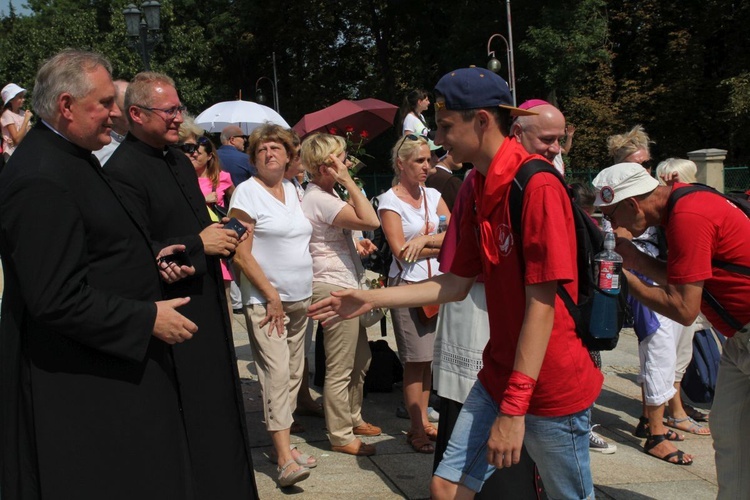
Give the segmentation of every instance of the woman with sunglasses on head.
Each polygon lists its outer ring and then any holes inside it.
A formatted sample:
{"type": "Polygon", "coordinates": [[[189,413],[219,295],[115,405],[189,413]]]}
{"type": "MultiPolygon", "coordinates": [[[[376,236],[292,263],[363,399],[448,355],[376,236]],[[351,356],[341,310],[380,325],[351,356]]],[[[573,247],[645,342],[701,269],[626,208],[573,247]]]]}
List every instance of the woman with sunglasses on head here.
{"type": "MultiPolygon", "coordinates": [[[[395,174],[395,184],[391,189],[379,197],[378,213],[380,217],[383,230],[394,256],[389,273],[389,286],[396,286],[423,280],[439,273],[437,258],[445,234],[437,234],[440,215],[450,219],[450,213],[438,190],[423,187],[430,167],[430,150],[426,140],[410,133],[398,140],[392,151],[392,164],[395,174]]],[[[434,453],[434,447],[431,442],[437,438],[437,429],[429,422],[427,411],[431,385],[431,367],[437,318],[420,318],[422,308],[391,309],[399,356],[404,366],[404,378],[403,382],[404,400],[410,419],[410,429],[407,435],[407,440],[414,450],[421,453],[434,453]]]]}
{"type": "Polygon", "coordinates": [[[405,95],[398,113],[397,129],[401,130],[402,135],[410,134],[423,135],[424,131],[428,128],[422,113],[428,109],[430,103],[429,96],[424,90],[418,89],[413,89],[405,95]]]}
{"type": "MultiPolygon", "coordinates": [[[[314,134],[302,143],[300,154],[302,163],[311,177],[302,202],[302,208],[313,227],[310,249],[313,261],[313,300],[320,300],[329,296],[334,291],[358,287],[363,270],[358,260],[376,249],[370,240],[362,240],[355,245],[351,231],[375,230],[380,224],[375,210],[349,174],[346,157],[346,143],[342,137],[326,134],[314,134]],[[340,199],[334,188],[338,183],[350,192],[350,203],[340,199]]],[[[381,429],[364,421],[361,415],[364,381],[371,357],[366,331],[358,317],[323,327],[326,364],[324,391],[325,418],[332,450],[358,456],[375,455],[375,446],[363,443],[358,436],[376,436],[381,434],[381,429]]]]}
{"type": "MultiPolygon", "coordinates": [[[[221,170],[220,162],[213,143],[206,137],[202,135],[203,130],[195,124],[192,118],[184,116],[184,121],[180,126],[179,134],[180,138],[180,147],[190,160],[197,174],[200,189],[204,196],[210,218],[215,222],[220,222],[221,218],[214,209],[215,205],[219,207],[219,212],[226,212],[226,208],[234,190],[234,186],[228,173],[221,170]]],[[[229,310],[229,317],[232,318],[231,301],[229,294],[229,288],[233,278],[230,268],[226,260],[222,258],[221,265],[223,282],[229,310]]]]}
{"type": "Polygon", "coordinates": [[[312,260],[309,249],[312,227],[302,211],[295,187],[283,177],[295,152],[289,132],[281,126],[267,123],[253,130],[249,138],[248,152],[258,174],[237,186],[231,201],[229,215],[249,224],[250,236],[237,247],[234,262],[241,271],[241,287],[251,346],[262,391],[265,426],[271,436],[276,456],[279,486],[288,487],[308,477],[311,469],[318,464],[315,458],[302,453],[290,443],[290,434],[297,397],[304,374],[304,337],[308,320],[306,313],[312,294],[312,260]]]}

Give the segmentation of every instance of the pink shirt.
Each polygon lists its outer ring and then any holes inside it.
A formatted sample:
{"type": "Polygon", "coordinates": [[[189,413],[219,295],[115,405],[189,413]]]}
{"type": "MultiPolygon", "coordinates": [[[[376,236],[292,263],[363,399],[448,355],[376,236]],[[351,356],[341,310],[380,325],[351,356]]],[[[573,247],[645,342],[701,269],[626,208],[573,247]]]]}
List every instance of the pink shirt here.
{"type": "MultiPolygon", "coordinates": [[[[224,171],[221,171],[219,177],[219,182],[216,188],[217,200],[217,204],[222,207],[228,206],[225,200],[225,194],[228,189],[233,186],[230,174],[224,171]]],[[[208,196],[213,190],[212,183],[210,179],[206,177],[199,177],[198,179],[200,188],[204,196],[208,196]]]]}
{"type": "Polygon", "coordinates": [[[345,201],[341,200],[335,192],[328,193],[312,182],[307,187],[301,204],[303,212],[311,224],[313,229],[310,241],[310,251],[313,262],[313,281],[326,283],[347,288],[358,288],[358,283],[356,269],[352,257],[350,248],[346,240],[352,238],[351,231],[333,225],[334,220],[346,205],[345,201]]]}
{"type": "MultiPolygon", "coordinates": [[[[230,174],[224,171],[221,171],[219,177],[219,182],[216,188],[217,200],[217,205],[224,207],[227,206],[225,199],[226,190],[233,186],[230,174]]],[[[200,189],[204,196],[211,194],[213,190],[213,186],[210,178],[204,177],[200,177],[198,178],[200,189]]],[[[225,281],[231,281],[233,278],[231,273],[225,260],[221,259],[222,276],[225,281]]]]}
{"type": "Polygon", "coordinates": [[[10,155],[14,152],[17,146],[13,141],[7,126],[15,123],[17,133],[20,132],[24,121],[24,115],[12,112],[10,109],[6,109],[0,118],[0,122],[2,125],[3,152],[4,152],[10,155]]]}

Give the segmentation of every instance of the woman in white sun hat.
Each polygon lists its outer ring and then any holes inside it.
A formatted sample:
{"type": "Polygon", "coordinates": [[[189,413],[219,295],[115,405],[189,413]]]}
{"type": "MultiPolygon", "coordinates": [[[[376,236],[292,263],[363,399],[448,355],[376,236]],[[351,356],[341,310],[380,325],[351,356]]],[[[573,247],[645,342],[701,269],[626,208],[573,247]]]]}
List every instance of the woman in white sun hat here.
{"type": "Polygon", "coordinates": [[[0,120],[2,127],[3,151],[4,158],[6,162],[23,139],[30,128],[30,121],[33,115],[30,110],[22,111],[21,108],[24,103],[26,90],[14,83],[8,83],[0,92],[4,105],[3,111],[0,120]]]}

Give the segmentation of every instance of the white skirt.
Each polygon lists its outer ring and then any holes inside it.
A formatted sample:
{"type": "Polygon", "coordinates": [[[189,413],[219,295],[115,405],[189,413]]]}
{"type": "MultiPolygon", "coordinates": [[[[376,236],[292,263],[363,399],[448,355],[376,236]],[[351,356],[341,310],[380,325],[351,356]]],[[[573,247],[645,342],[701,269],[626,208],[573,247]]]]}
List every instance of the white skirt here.
{"type": "Polygon", "coordinates": [[[489,339],[489,326],[486,302],[485,288],[483,283],[475,283],[464,301],[444,304],[440,309],[435,340],[433,364],[433,385],[440,396],[460,403],[464,402],[477,378],[477,374],[482,366],[482,353],[489,339]]]}

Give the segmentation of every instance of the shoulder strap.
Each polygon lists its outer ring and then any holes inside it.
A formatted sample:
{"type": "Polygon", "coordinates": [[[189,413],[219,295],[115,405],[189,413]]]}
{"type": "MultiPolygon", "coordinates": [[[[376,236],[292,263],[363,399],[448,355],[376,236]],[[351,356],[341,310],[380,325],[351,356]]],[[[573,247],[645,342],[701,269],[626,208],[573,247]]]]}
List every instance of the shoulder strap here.
{"type": "MultiPolygon", "coordinates": [[[[424,203],[425,223],[425,235],[429,235],[429,215],[427,203],[427,194],[425,188],[421,187],[424,203]]],[[[432,276],[431,269],[430,258],[427,258],[428,278],[432,276]]]]}
{"type": "MultiPolygon", "coordinates": [[[[729,201],[735,205],[750,218],[750,204],[741,200],[730,197],[709,186],[699,183],[695,183],[688,186],[678,188],[673,190],[668,199],[667,208],[667,213],[670,215],[677,201],[686,195],[700,191],[712,193],[729,201]]],[[[713,259],[712,260],[712,265],[719,268],[732,272],[745,275],[750,276],[750,267],[740,265],[713,259]]]]}
{"type": "Polygon", "coordinates": [[[699,191],[708,192],[721,197],[729,201],[735,205],[749,217],[750,217],[750,202],[745,200],[728,196],[712,187],[699,183],[693,183],[691,185],[674,189],[670,194],[667,205],[667,210],[669,214],[674,207],[675,203],[684,196],[699,191]]]}
{"type": "MultiPolygon", "coordinates": [[[[668,199],[667,208],[668,213],[670,215],[677,201],[686,195],[699,191],[712,193],[730,201],[736,205],[741,210],[749,216],[750,206],[743,204],[740,200],[736,200],[729,197],[709,186],[697,183],[687,186],[679,188],[673,190],[668,199]]],[[[723,321],[735,330],[741,329],[744,325],[727,311],[715,297],[704,287],[702,294],[703,298],[714,310],[719,315],[723,321]]],[[[730,263],[714,259],[712,259],[712,265],[732,272],[745,275],[750,276],[750,267],[730,263]]]]}
{"type": "Polygon", "coordinates": [[[521,226],[523,199],[523,192],[525,188],[532,176],[539,172],[546,172],[554,174],[565,186],[565,181],[557,170],[550,164],[542,160],[535,159],[527,162],[520,167],[512,183],[510,191],[509,208],[512,229],[519,235],[522,233],[521,226]]]}
{"type": "MultiPolygon", "coordinates": [[[[523,193],[525,188],[532,176],[540,172],[545,172],[550,173],[556,176],[567,190],[567,185],[561,174],[551,165],[544,161],[535,159],[523,164],[514,178],[510,191],[509,209],[512,229],[516,232],[519,237],[519,242],[522,234],[522,217],[523,193]]],[[[573,318],[576,325],[580,323],[581,319],[581,315],[575,301],[560,283],[557,288],[557,293],[561,298],[573,318]]]]}

